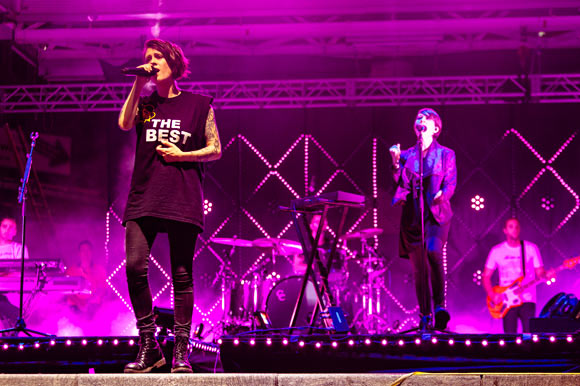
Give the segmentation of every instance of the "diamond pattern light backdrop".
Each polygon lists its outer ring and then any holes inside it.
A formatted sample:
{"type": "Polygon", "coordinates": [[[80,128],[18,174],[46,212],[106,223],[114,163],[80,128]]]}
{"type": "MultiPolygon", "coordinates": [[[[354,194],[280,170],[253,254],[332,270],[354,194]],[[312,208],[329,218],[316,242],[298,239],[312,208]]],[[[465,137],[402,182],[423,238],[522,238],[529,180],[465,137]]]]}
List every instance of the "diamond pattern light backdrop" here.
{"type": "MultiPolygon", "coordinates": [[[[293,275],[292,257],[277,257],[274,266],[268,253],[249,248],[231,248],[209,242],[212,237],[234,237],[251,240],[266,237],[297,239],[290,214],[279,210],[294,198],[341,190],[365,195],[369,200],[366,209],[350,211],[346,228],[350,232],[373,227],[384,228],[384,233],[370,241],[385,261],[379,300],[381,327],[398,330],[414,326],[418,312],[409,262],[398,257],[398,227],[400,211],[390,206],[393,189],[389,172],[388,146],[400,142],[405,149],[414,143],[411,127],[416,110],[411,108],[218,111],[217,116],[223,147],[223,158],[209,166],[205,183],[206,229],[199,239],[194,260],[195,295],[194,321],[218,330],[224,309],[229,309],[230,297],[222,297],[222,283],[218,275],[225,273],[237,283],[249,282],[258,270],[283,278],[293,275]]],[[[444,126],[440,142],[456,151],[459,181],[452,203],[455,213],[446,252],[446,283],[447,303],[452,315],[451,328],[459,332],[500,330],[500,324],[487,314],[480,275],[489,249],[504,239],[501,230],[504,218],[515,214],[521,219],[523,238],[539,244],[546,267],[560,265],[563,259],[579,254],[579,190],[580,140],[573,112],[575,106],[557,105],[435,107],[441,114],[444,126]]],[[[130,311],[124,274],[123,229],[117,219],[125,206],[120,196],[109,209],[107,244],[111,272],[107,283],[130,311]]],[[[153,248],[150,278],[157,305],[169,307],[173,305],[167,242],[161,237],[153,248]]],[[[352,317],[361,307],[361,267],[352,256],[345,265],[349,277],[341,276],[340,284],[351,289],[343,291],[341,298],[352,317]]],[[[538,309],[559,290],[580,295],[579,270],[562,272],[554,284],[539,286],[538,309]]],[[[260,299],[265,298],[273,283],[269,278],[258,292],[260,299]]],[[[348,256],[360,250],[360,244],[351,241],[348,245],[348,256]]],[[[336,229],[338,220],[331,214],[329,229],[336,229]]]]}

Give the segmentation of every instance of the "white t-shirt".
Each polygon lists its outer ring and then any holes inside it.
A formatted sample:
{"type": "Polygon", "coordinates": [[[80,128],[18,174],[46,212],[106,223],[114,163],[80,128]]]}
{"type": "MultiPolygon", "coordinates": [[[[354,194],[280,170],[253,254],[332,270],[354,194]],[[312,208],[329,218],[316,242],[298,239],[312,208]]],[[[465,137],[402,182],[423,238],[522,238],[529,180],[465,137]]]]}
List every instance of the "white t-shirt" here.
{"type": "MultiPolygon", "coordinates": [[[[16,242],[11,242],[10,244],[0,245],[0,259],[20,259],[21,257],[22,245],[16,242]]],[[[27,248],[25,248],[25,259],[28,259],[29,257],[27,248]]]]}
{"type": "MultiPolygon", "coordinates": [[[[486,262],[485,267],[493,271],[497,268],[499,272],[499,286],[508,286],[514,281],[522,276],[521,246],[513,247],[508,245],[507,240],[491,248],[486,262]]],[[[525,268],[526,274],[522,284],[525,285],[536,278],[535,269],[543,266],[540,252],[536,244],[524,240],[526,261],[525,268]]],[[[536,287],[534,286],[525,290],[522,294],[523,301],[536,303],[536,287]]]]}

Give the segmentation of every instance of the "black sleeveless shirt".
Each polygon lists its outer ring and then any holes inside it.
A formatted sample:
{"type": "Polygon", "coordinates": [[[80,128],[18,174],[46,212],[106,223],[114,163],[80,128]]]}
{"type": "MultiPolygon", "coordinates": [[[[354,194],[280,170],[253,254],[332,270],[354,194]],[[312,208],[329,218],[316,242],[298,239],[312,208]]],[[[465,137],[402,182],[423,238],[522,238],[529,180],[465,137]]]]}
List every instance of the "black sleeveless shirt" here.
{"type": "Polygon", "coordinates": [[[196,150],[206,147],[205,126],[210,107],[211,97],[181,91],[179,95],[173,98],[162,98],[155,91],[151,96],[141,98],[139,105],[136,128],[137,136],[135,162],[129,195],[123,219],[123,226],[127,221],[147,216],[184,222],[194,224],[203,230],[203,196],[202,185],[204,174],[203,162],[166,162],[155,150],[162,138],[173,143],[185,152],[196,150]]]}

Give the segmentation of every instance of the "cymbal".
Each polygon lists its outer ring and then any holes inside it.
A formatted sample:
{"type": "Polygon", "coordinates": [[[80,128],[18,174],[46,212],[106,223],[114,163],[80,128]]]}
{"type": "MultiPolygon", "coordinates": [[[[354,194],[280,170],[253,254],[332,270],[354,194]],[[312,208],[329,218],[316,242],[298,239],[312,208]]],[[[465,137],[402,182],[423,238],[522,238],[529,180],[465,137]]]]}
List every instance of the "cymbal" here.
{"type": "Polygon", "coordinates": [[[277,255],[287,256],[294,255],[302,253],[302,249],[301,245],[297,242],[292,240],[285,239],[271,238],[260,238],[253,241],[253,246],[258,248],[265,249],[273,249],[277,255]]]}
{"type": "Polygon", "coordinates": [[[346,234],[340,237],[344,240],[357,239],[367,239],[372,237],[377,236],[383,233],[383,229],[381,228],[366,228],[368,229],[359,230],[361,231],[346,234]]]}
{"type": "Polygon", "coordinates": [[[253,245],[252,241],[243,239],[235,238],[213,238],[209,241],[211,241],[218,244],[229,245],[239,247],[252,247],[253,245]]]}

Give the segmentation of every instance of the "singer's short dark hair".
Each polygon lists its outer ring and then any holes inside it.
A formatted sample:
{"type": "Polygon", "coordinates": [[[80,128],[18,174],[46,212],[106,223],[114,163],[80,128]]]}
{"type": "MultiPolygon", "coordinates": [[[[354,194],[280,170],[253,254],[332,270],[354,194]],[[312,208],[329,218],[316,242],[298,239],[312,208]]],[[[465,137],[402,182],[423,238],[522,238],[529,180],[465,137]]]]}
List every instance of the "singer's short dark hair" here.
{"type": "Polygon", "coordinates": [[[439,128],[439,131],[434,134],[434,138],[437,139],[441,133],[442,129],[442,121],[439,115],[434,109],[430,108],[422,108],[418,111],[417,115],[421,114],[434,121],[435,125],[435,126],[439,128]]]}
{"type": "Polygon", "coordinates": [[[172,77],[176,80],[188,76],[189,72],[188,68],[189,62],[182,50],[177,44],[159,39],[151,39],[145,42],[144,53],[149,48],[154,49],[162,53],[172,72],[172,77]]]}

